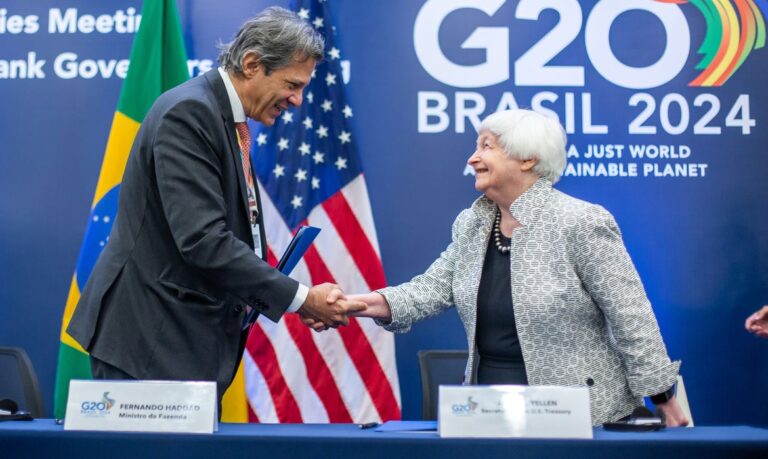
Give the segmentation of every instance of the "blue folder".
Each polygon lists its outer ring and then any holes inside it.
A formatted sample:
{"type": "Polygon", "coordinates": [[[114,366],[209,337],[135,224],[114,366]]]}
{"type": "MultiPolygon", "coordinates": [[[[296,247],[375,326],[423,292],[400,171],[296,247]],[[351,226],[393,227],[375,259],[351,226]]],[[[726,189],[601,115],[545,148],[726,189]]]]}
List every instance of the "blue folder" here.
{"type": "Polygon", "coordinates": [[[293,237],[276,267],[282,273],[289,275],[298,263],[321,230],[319,228],[308,226],[301,226],[296,232],[293,237]]]}
{"type": "MultiPolygon", "coordinates": [[[[305,226],[301,226],[296,232],[275,268],[286,275],[290,275],[291,271],[293,270],[310,246],[320,231],[318,227],[305,226]]],[[[242,329],[244,330],[254,322],[257,316],[254,308],[245,318],[242,329]]]]}

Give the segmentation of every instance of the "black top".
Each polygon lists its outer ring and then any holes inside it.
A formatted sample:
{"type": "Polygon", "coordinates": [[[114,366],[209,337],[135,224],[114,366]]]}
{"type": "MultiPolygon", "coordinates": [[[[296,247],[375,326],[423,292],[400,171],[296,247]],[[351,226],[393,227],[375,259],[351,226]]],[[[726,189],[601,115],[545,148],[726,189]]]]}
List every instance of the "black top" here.
{"type": "MultiPolygon", "coordinates": [[[[510,254],[501,254],[495,245],[493,234],[490,236],[487,249],[477,299],[476,343],[480,359],[480,365],[478,375],[478,383],[483,384],[499,383],[516,384],[526,384],[522,353],[515,324],[511,287],[510,254]]],[[[510,239],[501,235],[501,243],[506,246],[510,244],[510,239]]]]}

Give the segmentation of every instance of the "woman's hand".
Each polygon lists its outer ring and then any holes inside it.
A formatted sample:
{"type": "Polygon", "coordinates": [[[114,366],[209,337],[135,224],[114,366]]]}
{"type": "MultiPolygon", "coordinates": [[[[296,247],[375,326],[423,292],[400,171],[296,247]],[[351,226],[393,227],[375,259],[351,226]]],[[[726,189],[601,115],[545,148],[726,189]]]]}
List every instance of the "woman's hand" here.
{"type": "Polygon", "coordinates": [[[664,414],[665,423],[669,427],[683,427],[688,425],[690,421],[683,412],[678,402],[676,397],[673,397],[665,403],[656,404],[656,408],[664,414]]]}
{"type": "Polygon", "coordinates": [[[358,301],[366,303],[368,306],[366,310],[349,314],[352,316],[364,317],[383,320],[385,322],[391,321],[391,311],[388,303],[384,296],[377,292],[370,292],[372,293],[364,294],[348,295],[348,299],[352,301],[358,301]]]}
{"type": "Polygon", "coordinates": [[[768,305],[765,305],[759,310],[747,318],[745,324],[746,330],[762,338],[768,338],[768,305]]]}

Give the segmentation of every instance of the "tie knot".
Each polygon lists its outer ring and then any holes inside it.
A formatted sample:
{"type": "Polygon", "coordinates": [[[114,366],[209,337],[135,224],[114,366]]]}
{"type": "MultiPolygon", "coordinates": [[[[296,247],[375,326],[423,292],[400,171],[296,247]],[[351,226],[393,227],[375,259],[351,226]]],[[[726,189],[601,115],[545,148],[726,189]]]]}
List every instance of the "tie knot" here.
{"type": "Polygon", "coordinates": [[[247,122],[236,122],[235,125],[238,134],[242,143],[245,144],[250,144],[250,131],[247,122]]]}

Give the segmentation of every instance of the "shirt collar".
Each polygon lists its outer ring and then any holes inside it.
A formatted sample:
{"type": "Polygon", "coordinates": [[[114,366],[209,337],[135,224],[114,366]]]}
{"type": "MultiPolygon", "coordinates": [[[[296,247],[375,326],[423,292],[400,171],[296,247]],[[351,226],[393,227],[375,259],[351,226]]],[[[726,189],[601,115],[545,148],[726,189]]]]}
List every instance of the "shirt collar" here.
{"type": "Polygon", "coordinates": [[[233,85],[228,72],[221,67],[218,67],[218,71],[222,78],[230,103],[232,109],[233,119],[235,123],[246,121],[246,117],[242,103],[233,85]]]}
{"type": "Polygon", "coordinates": [[[539,216],[545,204],[550,197],[552,190],[552,182],[546,178],[540,177],[537,181],[532,184],[528,189],[511,204],[510,211],[515,219],[523,225],[529,225],[539,216]]]}
{"type": "MultiPolygon", "coordinates": [[[[540,178],[510,205],[510,211],[515,219],[524,226],[529,225],[540,213],[547,199],[549,199],[552,189],[552,182],[545,178],[540,178]]],[[[496,214],[497,205],[483,194],[473,203],[472,208],[475,214],[483,221],[491,221],[496,214]]]]}

